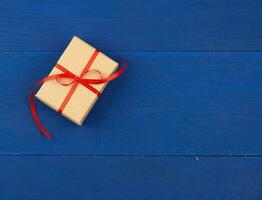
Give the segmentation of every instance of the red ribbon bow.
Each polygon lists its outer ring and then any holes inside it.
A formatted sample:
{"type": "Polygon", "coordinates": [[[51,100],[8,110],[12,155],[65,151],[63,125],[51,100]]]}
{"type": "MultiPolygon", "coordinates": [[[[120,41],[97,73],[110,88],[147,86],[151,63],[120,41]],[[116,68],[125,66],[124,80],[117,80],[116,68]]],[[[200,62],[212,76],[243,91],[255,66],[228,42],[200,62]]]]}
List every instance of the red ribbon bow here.
{"type": "MultiPolygon", "coordinates": [[[[34,120],[37,126],[40,130],[47,138],[51,139],[52,135],[46,130],[40,122],[39,118],[37,114],[34,100],[36,87],[37,88],[38,87],[43,83],[52,80],[56,79],[57,80],[60,78],[65,78],[70,79],[73,81],[71,83],[67,84],[59,83],[66,86],[72,84],[72,86],[70,90],[65,98],[58,111],[61,114],[63,110],[73,94],[76,89],[77,85],[80,84],[90,90],[98,96],[100,95],[100,92],[90,85],[91,84],[100,84],[107,83],[119,77],[124,71],[126,67],[125,63],[119,70],[108,77],[104,78],[101,76],[97,79],[87,79],[83,78],[89,71],[90,73],[89,69],[96,57],[99,52],[100,51],[96,50],[91,57],[85,67],[80,76],[78,76],[69,71],[65,68],[62,66],[58,64],[54,66],[63,72],[64,73],[58,74],[52,74],[54,75],[47,76],[38,81],[31,92],[30,99],[30,109],[34,120]]],[[[97,72],[101,75],[99,71],[95,70],[92,70],[97,72]]]]}

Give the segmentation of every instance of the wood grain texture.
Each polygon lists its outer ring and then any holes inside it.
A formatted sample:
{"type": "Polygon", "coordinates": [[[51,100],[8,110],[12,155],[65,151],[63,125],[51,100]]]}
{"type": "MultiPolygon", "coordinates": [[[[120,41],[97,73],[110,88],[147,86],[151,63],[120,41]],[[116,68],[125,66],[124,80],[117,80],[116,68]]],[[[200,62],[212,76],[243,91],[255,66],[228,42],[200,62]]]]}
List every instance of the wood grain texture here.
{"type": "Polygon", "coordinates": [[[123,76],[109,85],[100,98],[82,127],[78,127],[41,103],[38,103],[38,112],[43,123],[54,135],[54,139],[50,142],[40,134],[33,121],[29,110],[28,101],[29,92],[36,81],[48,73],[61,53],[31,52],[11,53],[0,53],[1,82],[0,87],[0,103],[1,107],[0,118],[1,135],[0,146],[0,153],[57,154],[98,155],[213,155],[262,155],[262,122],[262,91],[261,87],[262,65],[261,53],[229,52],[154,52],[105,52],[116,59],[123,55],[128,61],[128,68],[123,76]]]}
{"type": "Polygon", "coordinates": [[[76,199],[80,200],[93,199],[125,199],[129,200],[138,199],[164,199],[173,200],[177,199],[204,200],[208,200],[212,199],[217,200],[230,200],[234,199],[239,200],[245,200],[247,199],[258,200],[262,198],[262,158],[218,158],[209,157],[205,158],[183,157],[107,157],[89,157],[83,156],[69,157],[43,156],[39,157],[33,156],[0,156],[0,174],[1,180],[0,184],[1,190],[0,196],[1,200],[20,199],[34,200],[51,199],[76,199]]]}
{"type": "Polygon", "coordinates": [[[262,0],[256,0],[150,0],[131,0],[91,1],[85,0],[65,1],[1,0],[0,5],[0,176],[0,200],[85,199],[157,199],[172,200],[176,199],[231,200],[262,199],[262,88],[262,52],[262,0]],[[40,134],[31,117],[28,104],[29,93],[36,81],[48,74],[73,35],[79,36],[101,50],[110,50],[109,55],[116,59],[126,57],[128,61],[128,68],[125,74],[107,87],[82,128],[60,116],[41,103],[37,104],[40,117],[45,126],[54,134],[54,139],[49,141],[40,134]],[[210,157],[202,155],[214,155],[210,157]]]}
{"type": "Polygon", "coordinates": [[[137,0],[133,1],[125,0],[121,1],[117,0],[109,1],[84,1],[86,0],[74,1],[66,0],[62,2],[58,1],[44,1],[24,0],[20,1],[8,0],[1,0],[0,5],[0,51],[16,51],[31,50],[35,51],[44,50],[59,50],[66,45],[73,35],[77,35],[88,41],[93,41],[93,45],[103,50],[147,50],[151,51],[176,50],[240,50],[257,51],[261,50],[262,43],[261,32],[262,34],[261,20],[262,0],[208,0],[186,0],[164,0],[160,1],[156,0],[137,0]]]}

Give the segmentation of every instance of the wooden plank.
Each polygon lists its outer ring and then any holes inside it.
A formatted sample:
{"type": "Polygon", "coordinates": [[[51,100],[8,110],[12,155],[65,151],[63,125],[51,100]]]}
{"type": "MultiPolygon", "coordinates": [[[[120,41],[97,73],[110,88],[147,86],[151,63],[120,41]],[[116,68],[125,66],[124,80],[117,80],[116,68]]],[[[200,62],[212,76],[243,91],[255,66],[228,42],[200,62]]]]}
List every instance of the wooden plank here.
{"type": "Polygon", "coordinates": [[[0,186],[1,190],[0,195],[1,200],[19,199],[21,200],[64,199],[79,199],[77,200],[95,199],[179,199],[228,200],[262,199],[262,158],[245,158],[241,157],[233,158],[207,157],[209,158],[181,157],[95,157],[78,156],[74,157],[54,156],[1,156],[0,159],[0,186]]]}
{"type": "Polygon", "coordinates": [[[48,74],[60,53],[33,52],[11,53],[0,53],[1,82],[0,87],[0,126],[1,130],[0,153],[57,154],[112,155],[163,155],[196,155],[222,155],[229,154],[262,155],[262,104],[261,100],[262,94],[262,67],[261,53],[251,53],[240,52],[236,53],[210,52],[157,52],[153,53],[139,52],[106,52],[114,58],[118,59],[120,55],[126,57],[128,61],[128,69],[122,77],[110,84],[102,95],[82,127],[75,125],[39,102],[37,106],[41,120],[48,130],[54,134],[54,138],[51,142],[41,135],[33,122],[29,108],[29,93],[36,81],[48,74]]]}
{"type": "Polygon", "coordinates": [[[218,0],[200,1],[190,0],[186,1],[180,0],[164,0],[160,1],[156,0],[122,1],[117,0],[111,1],[89,1],[83,0],[75,2],[66,0],[62,3],[58,1],[9,0],[5,0],[0,2],[0,51],[17,51],[30,50],[34,51],[45,50],[60,50],[69,42],[73,35],[77,35],[89,41],[97,47],[104,50],[215,50],[248,50],[252,51],[261,50],[262,43],[261,34],[262,30],[261,23],[262,0],[253,0],[249,1],[243,0],[218,0]]]}

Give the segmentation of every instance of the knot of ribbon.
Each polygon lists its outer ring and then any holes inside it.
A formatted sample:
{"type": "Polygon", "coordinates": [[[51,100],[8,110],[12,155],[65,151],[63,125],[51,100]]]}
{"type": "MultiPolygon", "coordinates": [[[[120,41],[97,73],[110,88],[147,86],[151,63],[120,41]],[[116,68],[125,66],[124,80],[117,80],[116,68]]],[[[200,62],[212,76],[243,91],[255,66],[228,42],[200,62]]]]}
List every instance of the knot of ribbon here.
{"type": "MultiPolygon", "coordinates": [[[[58,82],[62,85],[66,86],[70,85],[74,83],[78,83],[84,86],[89,89],[90,84],[100,84],[107,83],[119,77],[124,71],[126,67],[125,63],[119,70],[106,78],[104,78],[100,72],[96,70],[93,71],[95,71],[100,74],[100,77],[98,78],[84,78],[81,76],[74,75],[74,74],[68,71],[64,72],[65,73],[51,75],[41,80],[45,80],[42,83],[47,81],[50,80],[56,79],[63,78],[71,79],[72,81],[70,83],[66,84],[59,81],[58,82]]],[[[54,65],[58,68],[60,68],[62,67],[58,64],[54,65]],[[61,67],[58,67],[59,66],[61,67]]],[[[88,72],[92,72],[93,70],[91,70],[84,74],[87,74],[88,72]]]]}
{"type": "Polygon", "coordinates": [[[58,63],[54,66],[59,69],[63,73],[49,75],[39,80],[35,85],[31,92],[30,97],[30,109],[34,120],[36,124],[39,129],[47,138],[51,139],[52,135],[46,130],[40,122],[39,118],[36,111],[36,108],[34,100],[36,89],[38,87],[45,82],[53,80],[55,80],[60,84],[64,86],[71,86],[71,88],[64,100],[58,111],[61,114],[63,110],[73,94],[76,89],[77,85],[80,84],[90,90],[98,96],[100,95],[100,92],[94,88],[91,84],[100,84],[107,83],[117,78],[123,73],[126,68],[126,66],[124,63],[122,66],[119,70],[109,76],[105,78],[102,76],[101,72],[100,72],[96,70],[89,70],[89,68],[93,62],[95,58],[98,53],[97,49],[91,58],[82,72],[80,76],[78,76],[69,71],[58,63]],[[84,78],[85,75],[91,72],[95,72],[99,74],[99,78],[84,78]],[[63,78],[69,79],[72,81],[69,83],[63,83],[58,79],[62,79],[63,78]]]}

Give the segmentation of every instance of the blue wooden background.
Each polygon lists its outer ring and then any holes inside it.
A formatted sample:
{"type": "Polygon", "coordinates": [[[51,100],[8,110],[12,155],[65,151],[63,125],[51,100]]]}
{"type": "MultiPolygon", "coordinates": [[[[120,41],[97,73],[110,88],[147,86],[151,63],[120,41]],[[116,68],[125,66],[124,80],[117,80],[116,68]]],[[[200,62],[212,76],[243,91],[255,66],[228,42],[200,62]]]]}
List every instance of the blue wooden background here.
{"type": "Polygon", "coordinates": [[[262,13],[262,0],[163,0],[158,0],[66,1],[1,0],[0,5],[0,191],[0,199],[27,199],[144,199],[262,199],[262,13]],[[128,69],[122,77],[109,84],[82,127],[76,126],[41,103],[37,104],[41,120],[54,136],[53,140],[49,141],[40,134],[31,117],[28,102],[29,93],[36,81],[48,74],[70,40],[75,34],[116,59],[124,56],[128,61],[128,69]]]}

